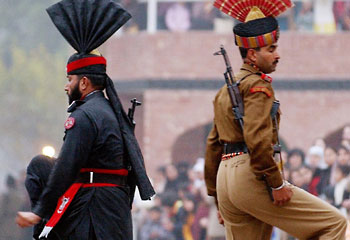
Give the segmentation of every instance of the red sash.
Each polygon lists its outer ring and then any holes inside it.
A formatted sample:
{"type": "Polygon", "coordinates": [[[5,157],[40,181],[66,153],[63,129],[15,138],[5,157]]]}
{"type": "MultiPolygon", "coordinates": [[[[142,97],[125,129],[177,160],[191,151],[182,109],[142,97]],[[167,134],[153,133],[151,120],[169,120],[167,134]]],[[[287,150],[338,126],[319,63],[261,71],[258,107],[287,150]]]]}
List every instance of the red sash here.
{"type": "MultiPolygon", "coordinates": [[[[70,204],[74,198],[76,194],[81,187],[115,187],[120,185],[108,183],[73,183],[68,189],[59,199],[55,211],[45,226],[40,235],[39,239],[43,237],[47,238],[48,235],[52,229],[58,222],[70,204]]],[[[88,172],[98,173],[111,174],[126,176],[128,175],[128,170],[124,169],[113,170],[109,169],[98,169],[88,168],[84,168],[80,170],[81,173],[88,172]]]]}

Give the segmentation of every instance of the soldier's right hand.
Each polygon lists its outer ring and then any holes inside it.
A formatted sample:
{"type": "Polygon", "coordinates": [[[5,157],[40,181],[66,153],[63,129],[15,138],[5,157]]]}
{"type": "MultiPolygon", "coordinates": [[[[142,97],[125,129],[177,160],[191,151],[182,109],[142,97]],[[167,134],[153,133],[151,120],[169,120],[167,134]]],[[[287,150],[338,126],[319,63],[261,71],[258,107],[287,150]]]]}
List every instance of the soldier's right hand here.
{"type": "Polygon", "coordinates": [[[16,219],[16,223],[22,228],[31,226],[36,224],[40,222],[41,219],[42,218],[37,215],[31,212],[18,212],[17,215],[16,219]]]}
{"type": "Polygon", "coordinates": [[[217,213],[217,217],[219,222],[219,224],[224,225],[224,221],[218,209],[217,213]]]}
{"type": "Polygon", "coordinates": [[[272,190],[272,194],[274,199],[273,205],[274,204],[278,206],[282,206],[288,202],[291,198],[293,194],[293,193],[290,187],[286,185],[281,189],[279,190],[272,190]]]}

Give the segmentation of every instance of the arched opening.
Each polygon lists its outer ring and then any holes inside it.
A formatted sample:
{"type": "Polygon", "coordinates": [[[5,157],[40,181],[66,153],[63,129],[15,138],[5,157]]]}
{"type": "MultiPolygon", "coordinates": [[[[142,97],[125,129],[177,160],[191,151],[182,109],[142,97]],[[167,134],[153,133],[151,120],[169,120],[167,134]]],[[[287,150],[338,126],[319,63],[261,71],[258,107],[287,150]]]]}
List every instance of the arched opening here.
{"type": "Polygon", "coordinates": [[[172,162],[175,163],[186,162],[190,164],[194,164],[197,158],[204,157],[206,144],[206,139],[212,126],[212,123],[208,123],[191,129],[185,132],[185,133],[178,137],[172,149],[172,162]]]}
{"type": "Polygon", "coordinates": [[[350,123],[349,123],[328,134],[324,139],[326,146],[329,146],[333,148],[337,149],[341,146],[343,131],[346,126],[350,126],[350,123]]]}

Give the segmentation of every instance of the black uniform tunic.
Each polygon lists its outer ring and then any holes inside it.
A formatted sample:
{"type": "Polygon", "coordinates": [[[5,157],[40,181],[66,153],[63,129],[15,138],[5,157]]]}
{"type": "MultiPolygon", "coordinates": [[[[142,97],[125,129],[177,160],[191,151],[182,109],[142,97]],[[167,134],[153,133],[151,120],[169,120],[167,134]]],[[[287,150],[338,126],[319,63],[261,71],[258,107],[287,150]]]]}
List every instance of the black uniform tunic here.
{"type": "MultiPolygon", "coordinates": [[[[81,168],[120,169],[128,167],[128,163],[124,162],[123,158],[124,152],[124,145],[118,121],[111,107],[109,102],[104,96],[103,92],[99,91],[90,94],[82,101],[76,101],[67,111],[72,112],[69,118],[74,118],[74,126],[66,130],[64,142],[57,161],[51,173],[47,186],[41,195],[40,200],[33,210],[33,212],[42,217],[51,213],[55,208],[59,198],[74,182],[81,168]]],[[[98,240],[116,239],[132,239],[132,231],[129,194],[128,187],[88,187],[80,189],[59,222],[53,230],[57,233],[64,239],[77,239],[81,240],[94,239],[91,235],[95,235],[98,240]]]]}

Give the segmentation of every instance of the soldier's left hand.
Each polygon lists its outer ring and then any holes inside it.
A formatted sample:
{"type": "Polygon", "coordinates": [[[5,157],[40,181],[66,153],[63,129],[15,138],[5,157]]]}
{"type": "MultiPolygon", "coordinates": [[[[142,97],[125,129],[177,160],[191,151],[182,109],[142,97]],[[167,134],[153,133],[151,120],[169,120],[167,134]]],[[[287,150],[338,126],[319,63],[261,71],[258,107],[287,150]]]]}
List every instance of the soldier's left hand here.
{"type": "Polygon", "coordinates": [[[278,206],[282,206],[288,202],[289,202],[292,196],[293,196],[293,192],[290,187],[286,185],[282,189],[276,190],[272,190],[272,192],[274,200],[273,204],[277,205],[278,206]]]}
{"type": "Polygon", "coordinates": [[[31,212],[18,212],[17,215],[16,219],[16,223],[22,228],[32,226],[40,222],[41,219],[42,218],[37,215],[31,212]]]}

